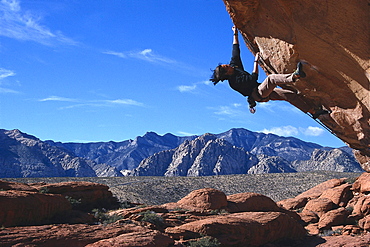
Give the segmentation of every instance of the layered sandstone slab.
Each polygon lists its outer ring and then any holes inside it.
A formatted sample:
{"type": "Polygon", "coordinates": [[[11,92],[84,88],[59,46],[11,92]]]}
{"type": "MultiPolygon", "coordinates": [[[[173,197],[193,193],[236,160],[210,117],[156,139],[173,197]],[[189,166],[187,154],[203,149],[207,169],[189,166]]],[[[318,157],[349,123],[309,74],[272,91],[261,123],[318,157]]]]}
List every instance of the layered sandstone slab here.
{"type": "Polygon", "coordinates": [[[279,0],[275,1],[265,0],[223,0],[234,23],[242,34],[247,46],[254,54],[259,51],[263,59],[261,65],[267,74],[274,73],[289,73],[295,70],[298,61],[303,61],[307,77],[289,86],[298,91],[305,101],[314,107],[322,106],[333,111],[330,115],[321,116],[319,120],[337,136],[355,150],[356,157],[366,171],[370,172],[370,89],[369,76],[370,72],[369,61],[369,23],[368,0],[345,0],[329,1],[313,0],[307,1],[279,0]]]}

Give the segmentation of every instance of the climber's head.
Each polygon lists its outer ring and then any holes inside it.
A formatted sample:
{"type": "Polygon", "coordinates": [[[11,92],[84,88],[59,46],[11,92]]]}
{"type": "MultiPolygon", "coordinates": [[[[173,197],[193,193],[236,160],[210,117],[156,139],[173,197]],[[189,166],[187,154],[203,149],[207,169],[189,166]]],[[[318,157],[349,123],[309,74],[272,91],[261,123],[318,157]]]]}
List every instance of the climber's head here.
{"type": "Polygon", "coordinates": [[[221,64],[216,67],[214,71],[213,69],[213,74],[210,80],[211,81],[216,85],[219,81],[223,81],[229,78],[229,75],[232,75],[235,69],[228,64],[221,64]]]}

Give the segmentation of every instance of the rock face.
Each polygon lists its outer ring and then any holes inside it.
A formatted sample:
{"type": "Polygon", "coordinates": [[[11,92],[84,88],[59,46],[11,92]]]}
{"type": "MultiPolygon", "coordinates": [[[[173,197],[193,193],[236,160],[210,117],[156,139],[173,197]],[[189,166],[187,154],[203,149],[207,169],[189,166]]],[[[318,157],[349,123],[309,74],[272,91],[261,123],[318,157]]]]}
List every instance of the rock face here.
{"type": "Polygon", "coordinates": [[[330,2],[318,0],[312,0],[303,2],[286,0],[273,1],[265,0],[223,0],[232,20],[243,36],[247,46],[254,54],[259,51],[263,59],[260,64],[267,74],[276,73],[291,73],[295,68],[298,61],[303,61],[307,77],[289,86],[295,89],[309,105],[316,108],[322,106],[333,111],[330,115],[321,116],[320,121],[351,147],[356,150],[357,159],[365,170],[370,171],[370,91],[369,76],[370,72],[369,63],[369,27],[368,0],[342,0],[330,2]]]}
{"type": "Polygon", "coordinates": [[[233,146],[228,142],[224,140],[215,138],[217,137],[210,134],[206,134],[192,141],[186,141],[177,148],[172,150],[161,152],[142,161],[138,167],[134,170],[133,175],[139,176],[143,175],[168,176],[196,176],[215,175],[238,174],[246,174],[249,168],[257,163],[257,159],[240,148],[233,146]]]}

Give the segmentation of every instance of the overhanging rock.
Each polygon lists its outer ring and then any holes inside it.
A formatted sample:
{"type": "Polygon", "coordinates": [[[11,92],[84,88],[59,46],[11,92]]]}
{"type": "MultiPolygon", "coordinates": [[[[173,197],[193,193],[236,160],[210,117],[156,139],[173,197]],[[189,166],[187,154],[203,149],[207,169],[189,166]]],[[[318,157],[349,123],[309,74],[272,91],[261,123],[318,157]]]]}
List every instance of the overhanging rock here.
{"type": "Polygon", "coordinates": [[[293,84],[292,87],[299,91],[305,101],[315,107],[323,106],[333,112],[329,115],[320,116],[320,121],[342,140],[355,150],[356,157],[366,171],[370,172],[370,87],[369,76],[370,72],[369,59],[369,16],[367,0],[339,0],[333,1],[311,0],[305,1],[283,0],[223,0],[232,20],[243,36],[246,44],[252,53],[260,52],[264,62],[260,64],[267,74],[274,73],[291,73],[295,68],[298,61],[303,61],[307,77],[293,84]]]}

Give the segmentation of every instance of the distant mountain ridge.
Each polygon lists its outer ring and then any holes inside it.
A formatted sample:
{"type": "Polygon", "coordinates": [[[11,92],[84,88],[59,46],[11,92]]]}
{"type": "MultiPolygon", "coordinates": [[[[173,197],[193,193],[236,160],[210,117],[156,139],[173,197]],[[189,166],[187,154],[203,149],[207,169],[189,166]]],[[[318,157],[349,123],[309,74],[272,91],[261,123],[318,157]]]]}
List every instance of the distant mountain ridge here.
{"type": "Polygon", "coordinates": [[[342,148],[338,149],[323,147],[317,144],[305,142],[294,137],[283,137],[272,134],[257,133],[240,128],[231,130],[218,134],[205,134],[201,136],[191,136],[181,137],[171,134],[159,135],[154,132],[149,132],[132,140],[127,140],[120,142],[70,143],[63,143],[51,141],[42,141],[33,136],[23,133],[18,130],[0,130],[0,177],[40,177],[63,176],[120,176],[124,175],[157,176],[200,176],[230,174],[281,172],[290,172],[316,170],[326,170],[359,172],[363,171],[351,153],[349,148],[342,148]]]}

